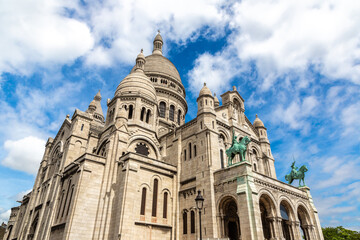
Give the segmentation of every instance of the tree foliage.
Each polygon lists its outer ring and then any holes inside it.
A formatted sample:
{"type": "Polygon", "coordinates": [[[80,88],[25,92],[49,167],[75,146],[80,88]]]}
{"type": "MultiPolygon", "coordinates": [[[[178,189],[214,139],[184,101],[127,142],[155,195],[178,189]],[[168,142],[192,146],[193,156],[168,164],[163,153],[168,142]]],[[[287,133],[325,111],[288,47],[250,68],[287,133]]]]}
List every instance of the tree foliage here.
{"type": "Polygon", "coordinates": [[[341,226],[337,226],[339,227],[330,227],[322,228],[323,233],[324,237],[325,240],[360,240],[360,232],[354,231],[347,229],[346,229],[341,226]]]}

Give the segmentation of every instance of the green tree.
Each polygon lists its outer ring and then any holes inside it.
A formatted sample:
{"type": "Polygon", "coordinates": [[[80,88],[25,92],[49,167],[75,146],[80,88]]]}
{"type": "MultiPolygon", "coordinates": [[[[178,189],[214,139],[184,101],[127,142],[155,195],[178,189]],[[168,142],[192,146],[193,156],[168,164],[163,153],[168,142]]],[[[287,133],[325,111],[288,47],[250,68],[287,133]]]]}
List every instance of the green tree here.
{"type": "Polygon", "coordinates": [[[322,228],[323,233],[324,237],[325,240],[360,240],[360,232],[354,231],[347,229],[346,229],[341,226],[337,226],[339,227],[330,227],[322,228]]]}

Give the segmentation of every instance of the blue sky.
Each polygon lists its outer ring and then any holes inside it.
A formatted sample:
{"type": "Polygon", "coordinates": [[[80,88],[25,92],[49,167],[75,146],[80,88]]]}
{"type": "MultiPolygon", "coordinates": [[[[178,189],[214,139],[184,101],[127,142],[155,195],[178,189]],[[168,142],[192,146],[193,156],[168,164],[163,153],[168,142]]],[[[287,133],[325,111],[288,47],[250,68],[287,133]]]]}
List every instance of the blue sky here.
{"type": "Polygon", "coordinates": [[[204,81],[218,96],[235,86],[245,100],[245,113],[252,122],[257,112],[267,128],[275,160],[278,179],[283,181],[294,156],[298,164],[308,164],[307,181],[320,215],[322,226],[334,226],[341,225],[353,229],[360,230],[360,18],[360,2],[347,0],[337,1],[303,0],[258,0],[228,1],[214,0],[184,1],[147,0],[137,1],[12,0],[0,2],[0,183],[2,190],[0,194],[0,221],[7,221],[9,210],[23,194],[31,189],[44,149],[44,144],[49,136],[54,137],[67,114],[72,114],[76,108],[85,110],[99,88],[103,97],[102,107],[106,110],[106,98],[112,98],[118,83],[129,73],[142,47],[146,56],[152,52],[152,39],[160,28],[164,41],[164,54],[177,66],[187,93],[189,108],[186,120],[190,120],[196,116],[196,98],[204,81]]]}

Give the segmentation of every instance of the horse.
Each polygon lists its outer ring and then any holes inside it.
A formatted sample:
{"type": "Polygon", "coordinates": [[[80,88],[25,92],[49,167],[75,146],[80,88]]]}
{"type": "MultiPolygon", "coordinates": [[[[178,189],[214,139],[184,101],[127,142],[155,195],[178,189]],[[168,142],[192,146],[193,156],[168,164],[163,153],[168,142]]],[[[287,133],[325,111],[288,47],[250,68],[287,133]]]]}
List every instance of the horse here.
{"type": "Polygon", "coordinates": [[[305,166],[307,165],[302,165],[298,171],[295,173],[292,169],[291,173],[286,175],[285,178],[288,182],[290,185],[295,179],[299,179],[299,186],[306,186],[304,178],[305,178],[305,172],[309,171],[307,170],[309,169],[305,166]],[[303,181],[303,185],[301,185],[301,181],[303,181]]]}
{"type": "Polygon", "coordinates": [[[241,161],[245,161],[245,155],[247,147],[251,140],[246,136],[239,141],[238,143],[235,139],[234,145],[230,147],[230,148],[226,150],[226,154],[228,157],[228,166],[232,165],[232,161],[236,154],[240,154],[241,160],[241,161]]]}

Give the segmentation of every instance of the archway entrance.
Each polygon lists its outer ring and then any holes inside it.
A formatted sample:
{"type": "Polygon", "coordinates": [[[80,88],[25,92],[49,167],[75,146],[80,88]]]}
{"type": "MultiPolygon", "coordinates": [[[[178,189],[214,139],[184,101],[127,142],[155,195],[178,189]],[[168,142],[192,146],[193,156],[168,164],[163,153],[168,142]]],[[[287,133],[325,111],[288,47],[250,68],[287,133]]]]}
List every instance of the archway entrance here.
{"type": "Polygon", "coordinates": [[[263,236],[265,240],[269,240],[275,238],[275,228],[274,224],[275,210],[275,206],[273,202],[269,196],[265,194],[264,194],[260,197],[259,201],[259,205],[261,216],[263,235],[263,236]]]}
{"type": "Polygon", "coordinates": [[[223,200],[221,205],[220,206],[220,211],[222,216],[223,224],[223,237],[226,237],[230,239],[228,240],[237,240],[241,239],[240,223],[237,210],[237,205],[234,199],[230,197],[223,200]]]}

